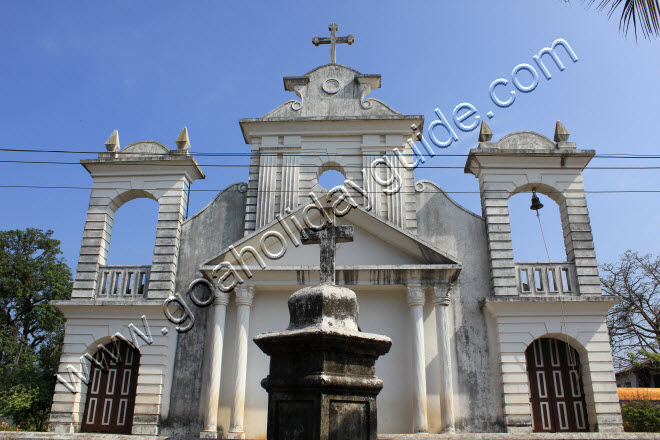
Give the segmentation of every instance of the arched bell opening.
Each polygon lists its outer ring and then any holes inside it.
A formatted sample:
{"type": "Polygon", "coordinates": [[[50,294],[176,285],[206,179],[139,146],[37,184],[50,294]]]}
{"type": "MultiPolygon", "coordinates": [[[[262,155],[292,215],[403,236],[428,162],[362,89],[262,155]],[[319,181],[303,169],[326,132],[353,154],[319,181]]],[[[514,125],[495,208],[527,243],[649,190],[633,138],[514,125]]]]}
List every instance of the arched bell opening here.
{"type": "Polygon", "coordinates": [[[148,290],[151,267],[153,257],[160,206],[154,195],[144,190],[131,190],[121,194],[108,204],[106,215],[108,219],[104,237],[104,245],[103,264],[99,267],[95,296],[102,298],[122,299],[137,298],[145,298],[148,290]]]}
{"type": "Polygon", "coordinates": [[[569,247],[566,238],[568,223],[564,214],[566,200],[564,195],[551,186],[537,182],[519,186],[512,193],[508,200],[508,210],[512,241],[512,248],[514,256],[517,288],[519,294],[551,296],[564,295],[576,295],[578,291],[574,264],[568,259],[569,247]]]}
{"type": "Polygon", "coordinates": [[[101,346],[93,356],[95,362],[91,362],[89,381],[87,388],[81,425],[81,432],[97,432],[123,434],[130,434],[132,429],[137,387],[137,382],[141,353],[129,343],[120,338],[115,338],[110,342],[101,346]]]}
{"type": "Polygon", "coordinates": [[[533,432],[543,432],[547,433],[562,432],[589,432],[589,422],[587,402],[583,378],[583,371],[579,351],[561,339],[549,337],[544,337],[535,340],[527,348],[525,353],[530,393],[530,401],[532,413],[533,432]]]}
{"type": "Polygon", "coordinates": [[[159,204],[151,199],[144,197],[139,197],[122,205],[114,214],[112,233],[108,251],[107,265],[151,265],[152,261],[158,220],[159,204]]]}

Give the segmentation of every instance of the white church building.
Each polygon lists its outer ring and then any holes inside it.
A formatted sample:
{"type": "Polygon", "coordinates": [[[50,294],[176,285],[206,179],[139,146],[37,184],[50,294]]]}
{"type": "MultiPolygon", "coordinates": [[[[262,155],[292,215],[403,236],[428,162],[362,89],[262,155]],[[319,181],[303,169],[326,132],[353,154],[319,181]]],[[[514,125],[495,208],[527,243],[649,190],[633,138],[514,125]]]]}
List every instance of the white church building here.
{"type": "Polygon", "coordinates": [[[337,284],[355,290],[360,307],[359,322],[362,331],[390,336],[392,350],[376,362],[376,374],[385,384],[378,398],[378,434],[436,433],[622,431],[622,424],[605,318],[613,300],[602,296],[582,174],[594,153],[568,142],[568,133],[559,122],[553,140],[533,132],[514,132],[495,142],[486,124],[482,125],[478,146],[470,151],[464,169],[478,180],[483,212],[473,213],[454,202],[435,182],[415,181],[413,161],[425,119],[419,115],[404,115],[368,95],[382,84],[380,75],[364,74],[334,61],[335,43],[351,42],[352,36],[337,39],[331,26],[332,61],[301,76],[284,77],[284,87],[296,96],[262,117],[240,119],[240,127],[251,154],[248,181],[227,186],[200,212],[187,216],[187,201],[190,185],[206,176],[190,152],[187,129],[183,130],[172,149],[156,141],[136,142],[122,149],[115,131],[97,158],[80,161],[94,179],[71,300],[54,302],[68,319],[49,429],[56,432],[99,432],[257,439],[266,438],[268,395],[259,382],[268,375],[269,359],[253,342],[254,335],[286,329],[289,318],[286,299],[297,289],[319,283],[319,255],[317,246],[300,246],[300,229],[334,224],[354,226],[354,241],[337,245],[337,284]],[[559,205],[567,260],[548,263],[514,261],[508,201],[515,193],[543,193],[559,205]],[[106,265],[115,214],[126,201],[147,197],[159,203],[153,262],[150,266],[106,265]],[[319,185],[319,177],[327,170],[339,171],[346,179],[341,187],[330,190],[319,185]]]}

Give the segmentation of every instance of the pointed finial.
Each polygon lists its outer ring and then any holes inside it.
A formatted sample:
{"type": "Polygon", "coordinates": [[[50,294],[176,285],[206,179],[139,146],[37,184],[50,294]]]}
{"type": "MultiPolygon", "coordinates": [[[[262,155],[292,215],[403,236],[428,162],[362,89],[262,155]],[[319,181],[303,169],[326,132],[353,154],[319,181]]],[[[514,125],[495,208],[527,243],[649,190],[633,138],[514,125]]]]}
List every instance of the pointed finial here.
{"type": "Polygon", "coordinates": [[[120,147],[120,145],[118,137],[118,130],[115,129],[105,143],[106,149],[110,152],[115,152],[119,151],[120,147]]]}
{"type": "Polygon", "coordinates": [[[411,127],[412,133],[413,131],[413,136],[414,140],[418,141],[421,140],[422,135],[421,131],[422,131],[420,127],[419,128],[417,124],[412,124],[411,127]]]}
{"type": "Polygon", "coordinates": [[[479,136],[478,141],[481,142],[488,142],[492,139],[493,135],[493,134],[491,130],[485,121],[482,121],[481,124],[479,136]]]}
{"type": "Polygon", "coordinates": [[[179,135],[176,140],[176,143],[179,150],[187,151],[190,147],[190,143],[189,140],[187,127],[184,127],[181,131],[179,135]]]}
{"type": "Polygon", "coordinates": [[[556,126],[554,136],[554,141],[557,142],[567,142],[569,138],[570,134],[561,122],[559,120],[556,122],[556,126]]]}

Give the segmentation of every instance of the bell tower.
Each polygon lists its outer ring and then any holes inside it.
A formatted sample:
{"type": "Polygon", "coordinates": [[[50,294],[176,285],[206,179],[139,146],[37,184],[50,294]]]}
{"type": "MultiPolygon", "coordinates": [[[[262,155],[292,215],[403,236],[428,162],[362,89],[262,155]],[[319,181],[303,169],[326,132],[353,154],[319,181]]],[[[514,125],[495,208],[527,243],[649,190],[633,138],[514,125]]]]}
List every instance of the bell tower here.
{"type": "Polygon", "coordinates": [[[490,264],[495,295],[504,296],[536,293],[524,289],[525,275],[536,276],[543,287],[553,283],[543,270],[536,274],[537,268],[532,268],[534,273],[528,273],[530,268],[515,264],[514,260],[508,206],[508,199],[517,193],[526,192],[543,193],[558,204],[560,212],[567,258],[567,264],[554,274],[556,284],[566,289],[566,294],[577,295],[601,295],[600,281],[584,188],[582,172],[594,155],[596,151],[577,149],[576,144],[568,141],[569,133],[558,120],[553,141],[542,135],[532,132],[518,132],[507,135],[498,142],[491,142],[492,134],[483,122],[478,148],[471,150],[464,171],[475,175],[479,180],[482,208],[487,227],[490,264]],[[562,276],[567,282],[560,283],[562,276]]]}
{"type": "Polygon", "coordinates": [[[107,151],[100,153],[97,159],[87,159],[80,161],[94,180],[84,230],[79,260],[72,294],[72,298],[125,298],[137,295],[151,299],[165,299],[173,293],[181,231],[181,225],[186,214],[188,191],[192,182],[205,176],[195,159],[187,152],[190,147],[187,128],[183,128],[176,142],[178,149],[171,150],[159,142],[151,141],[136,142],[120,150],[118,134],[115,130],[106,143],[107,151]],[[153,262],[151,266],[140,267],[120,266],[106,266],[115,214],[123,204],[137,198],[149,198],[159,202],[159,211],[153,262]]]}

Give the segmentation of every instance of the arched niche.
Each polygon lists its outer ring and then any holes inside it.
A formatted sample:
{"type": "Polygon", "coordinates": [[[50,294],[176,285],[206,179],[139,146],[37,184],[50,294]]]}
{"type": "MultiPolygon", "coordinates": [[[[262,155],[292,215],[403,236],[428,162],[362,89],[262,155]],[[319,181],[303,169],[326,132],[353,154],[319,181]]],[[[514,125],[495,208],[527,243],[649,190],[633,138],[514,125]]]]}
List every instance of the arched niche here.
{"type": "Polygon", "coordinates": [[[567,262],[566,247],[564,243],[564,232],[560,210],[565,200],[564,196],[552,186],[540,183],[528,183],[518,187],[513,191],[508,199],[508,207],[514,257],[515,261],[545,262],[567,262]],[[531,200],[534,190],[544,207],[537,211],[531,209],[531,200]],[[539,227],[539,222],[542,226],[542,231],[539,227]]]}

